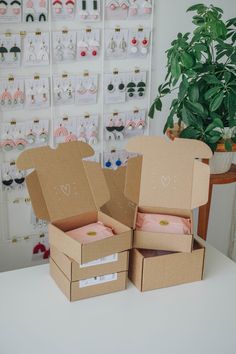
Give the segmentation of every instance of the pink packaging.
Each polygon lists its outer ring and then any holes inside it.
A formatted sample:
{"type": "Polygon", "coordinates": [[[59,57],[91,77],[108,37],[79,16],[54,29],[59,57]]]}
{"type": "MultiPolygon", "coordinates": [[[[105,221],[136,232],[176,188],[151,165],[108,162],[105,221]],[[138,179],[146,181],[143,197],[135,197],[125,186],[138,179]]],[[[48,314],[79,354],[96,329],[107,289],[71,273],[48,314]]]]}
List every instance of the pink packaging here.
{"type": "Polygon", "coordinates": [[[142,231],[153,232],[163,233],[186,234],[191,234],[191,223],[190,219],[176,216],[168,215],[145,213],[138,213],[137,217],[136,226],[136,230],[142,231]]]}
{"type": "Polygon", "coordinates": [[[114,233],[112,229],[108,227],[107,227],[101,222],[97,222],[66,232],[66,234],[72,237],[76,240],[83,244],[86,244],[106,238],[114,235],[114,233]]]}

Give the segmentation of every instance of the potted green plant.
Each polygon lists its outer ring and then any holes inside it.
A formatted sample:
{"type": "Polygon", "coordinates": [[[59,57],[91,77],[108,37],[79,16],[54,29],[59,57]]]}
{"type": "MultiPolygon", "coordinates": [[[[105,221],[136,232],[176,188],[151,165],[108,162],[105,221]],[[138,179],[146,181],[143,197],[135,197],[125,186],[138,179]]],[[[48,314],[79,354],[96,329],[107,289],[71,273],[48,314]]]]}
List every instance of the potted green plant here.
{"type": "Polygon", "coordinates": [[[153,118],[156,110],[162,111],[162,99],[167,95],[176,93],[170,105],[170,112],[164,128],[164,133],[169,129],[173,128],[176,121],[180,128],[179,136],[183,138],[202,140],[211,147],[214,155],[210,163],[212,173],[223,173],[231,166],[233,152],[236,148],[236,45],[236,17],[223,22],[223,9],[211,5],[197,4],[190,7],[187,12],[194,11],[193,22],[196,27],[192,33],[178,34],[167,51],[167,74],[164,83],[159,86],[158,94],[149,111],[149,117],[153,118]]]}

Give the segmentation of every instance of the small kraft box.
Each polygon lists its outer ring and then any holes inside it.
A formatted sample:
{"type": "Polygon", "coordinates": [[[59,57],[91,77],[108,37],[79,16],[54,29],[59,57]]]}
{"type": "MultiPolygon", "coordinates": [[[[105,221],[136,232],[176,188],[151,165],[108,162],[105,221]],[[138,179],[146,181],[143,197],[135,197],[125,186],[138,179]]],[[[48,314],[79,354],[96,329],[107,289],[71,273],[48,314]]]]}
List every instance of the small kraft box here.
{"type": "Polygon", "coordinates": [[[130,254],[130,259],[129,278],[139,290],[143,292],[145,291],[168,287],[202,280],[204,266],[205,248],[198,242],[194,240],[192,253],[181,253],[151,250],[137,249],[133,249],[130,254]]]}
{"type": "MultiPolygon", "coordinates": [[[[111,255],[129,250],[132,246],[132,230],[125,225],[102,212],[100,208],[109,201],[110,195],[102,169],[100,165],[94,162],[86,161],[83,159],[94,155],[94,151],[88,144],[81,142],[69,142],[71,143],[61,144],[55,149],[48,147],[42,147],[24,151],[17,160],[17,165],[19,169],[24,170],[34,169],[26,178],[26,181],[34,211],[38,218],[47,220],[49,223],[49,243],[61,253],[66,255],[79,264],[83,264],[89,262],[111,255]],[[88,243],[81,243],[66,232],[97,222],[99,221],[114,231],[114,235],[95,241],[88,243]]],[[[59,279],[59,272],[63,273],[52,259],[51,266],[51,273],[55,278],[59,279]]],[[[111,277],[110,282],[117,282],[117,287],[121,288],[121,277],[116,278],[111,277]]],[[[101,287],[101,285],[94,283],[94,287],[89,286],[87,292],[93,295],[95,286],[101,287]]],[[[123,281],[122,288],[125,288],[126,281],[124,274],[122,280],[123,281]]],[[[109,290],[107,285],[106,292],[109,290]]],[[[108,276],[106,282],[108,285],[108,276]]]]}
{"type": "MultiPolygon", "coordinates": [[[[144,249],[172,251],[177,252],[191,252],[193,244],[193,209],[205,204],[208,199],[209,178],[210,176],[209,166],[201,162],[199,159],[209,159],[212,155],[210,148],[201,141],[185,139],[177,139],[171,141],[163,137],[150,137],[144,136],[135,138],[129,140],[127,147],[127,151],[138,153],[143,156],[130,159],[127,166],[125,192],[125,196],[134,203],[136,204],[136,213],[158,214],[167,215],[167,221],[160,224],[164,231],[165,226],[168,225],[168,215],[182,217],[190,220],[191,229],[190,234],[158,232],[152,232],[137,230],[134,231],[134,239],[133,248],[144,249]]],[[[136,221],[135,219],[134,230],[136,226],[136,221]]]]}
{"type": "Polygon", "coordinates": [[[123,290],[126,288],[129,257],[128,251],[126,251],[101,258],[87,263],[81,264],[78,263],[64,254],[58,251],[55,247],[51,246],[50,251],[50,272],[58,286],[70,301],[75,301],[94,296],[102,295],[108,293],[123,290]]]}

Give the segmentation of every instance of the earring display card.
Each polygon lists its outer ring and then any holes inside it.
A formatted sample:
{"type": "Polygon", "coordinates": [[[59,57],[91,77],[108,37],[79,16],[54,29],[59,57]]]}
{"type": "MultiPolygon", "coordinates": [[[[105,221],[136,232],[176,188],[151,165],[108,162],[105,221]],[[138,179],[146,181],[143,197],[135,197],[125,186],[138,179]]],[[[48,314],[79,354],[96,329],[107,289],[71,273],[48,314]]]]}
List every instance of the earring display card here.
{"type": "Polygon", "coordinates": [[[117,150],[112,150],[112,152],[105,152],[103,158],[103,167],[106,168],[113,169],[117,169],[118,167],[125,166],[127,162],[128,159],[134,157],[138,155],[134,153],[128,153],[127,151],[123,150],[115,151],[117,150]]]}
{"type": "Polygon", "coordinates": [[[98,58],[98,57],[100,53],[100,44],[101,46],[100,39],[100,29],[96,29],[88,28],[89,29],[84,29],[77,31],[77,59],[80,60],[94,59],[98,58]]]}
{"type": "Polygon", "coordinates": [[[77,121],[76,117],[61,117],[63,118],[56,119],[54,123],[54,132],[53,130],[54,141],[56,144],[61,143],[72,141],[77,141],[77,121]]]}
{"type": "Polygon", "coordinates": [[[54,21],[69,20],[73,20],[75,16],[76,8],[76,0],[51,0],[51,8],[52,18],[54,21]]]}
{"type": "Polygon", "coordinates": [[[5,79],[0,79],[0,109],[1,111],[14,110],[22,109],[24,107],[25,95],[24,84],[24,80],[15,78],[11,77],[13,78],[5,79]]]}
{"type": "Polygon", "coordinates": [[[128,47],[128,57],[145,57],[147,56],[149,52],[150,42],[150,30],[148,29],[139,28],[138,30],[130,30],[129,32],[128,47]]]}
{"type": "Polygon", "coordinates": [[[104,96],[104,100],[105,104],[122,103],[126,102],[126,85],[125,87],[126,79],[126,73],[114,73],[110,74],[105,74],[104,77],[104,91],[105,89],[104,96]]]}
{"type": "Polygon", "coordinates": [[[105,30],[105,58],[108,59],[123,59],[127,57],[128,39],[128,30],[126,29],[120,29],[116,28],[118,29],[109,29],[105,30]]]}
{"type": "Polygon", "coordinates": [[[21,16],[22,8],[21,10],[22,5],[21,0],[0,0],[0,23],[20,23],[21,21],[21,16]]]}
{"type": "Polygon", "coordinates": [[[25,79],[25,104],[26,108],[31,109],[44,109],[49,107],[50,105],[50,94],[49,83],[49,79],[47,78],[34,77],[33,79],[25,79]]]}
{"type": "Polygon", "coordinates": [[[0,67],[2,68],[19,67],[21,62],[21,55],[22,51],[21,46],[21,38],[20,34],[12,34],[9,33],[5,34],[0,34],[0,67]]]}
{"type": "Polygon", "coordinates": [[[127,98],[128,100],[139,99],[145,98],[144,97],[146,93],[147,83],[147,73],[148,72],[144,71],[134,70],[136,71],[127,74],[127,86],[126,84],[127,98]]]}
{"type": "Polygon", "coordinates": [[[101,4],[100,0],[77,0],[77,14],[80,20],[85,22],[87,21],[92,22],[99,21],[101,18],[101,4]]]}
{"type": "Polygon", "coordinates": [[[48,1],[46,0],[23,0],[23,21],[26,22],[44,22],[48,21],[48,1]]]}
{"type": "Polygon", "coordinates": [[[99,75],[96,74],[92,75],[85,75],[76,77],[76,87],[75,100],[75,104],[81,105],[82,104],[96,104],[97,100],[98,86],[98,76],[99,75]]]}
{"type": "Polygon", "coordinates": [[[76,77],[72,75],[66,74],[64,75],[54,75],[53,78],[53,90],[54,104],[57,105],[71,105],[75,103],[75,91],[76,77]]]}
{"type": "Polygon", "coordinates": [[[37,32],[33,33],[27,33],[24,38],[24,44],[23,49],[24,47],[23,63],[25,66],[29,65],[36,66],[34,65],[40,66],[44,66],[49,65],[49,50],[50,46],[49,37],[49,32],[37,32]]]}
{"type": "Polygon", "coordinates": [[[106,0],[105,5],[105,13],[106,19],[111,20],[122,20],[126,19],[128,15],[128,11],[130,4],[128,0],[106,0]]]}
{"type": "Polygon", "coordinates": [[[57,62],[61,62],[72,61],[76,59],[76,31],[72,31],[62,30],[64,31],[59,31],[53,32],[52,39],[53,37],[53,59],[57,64],[57,62]]]}

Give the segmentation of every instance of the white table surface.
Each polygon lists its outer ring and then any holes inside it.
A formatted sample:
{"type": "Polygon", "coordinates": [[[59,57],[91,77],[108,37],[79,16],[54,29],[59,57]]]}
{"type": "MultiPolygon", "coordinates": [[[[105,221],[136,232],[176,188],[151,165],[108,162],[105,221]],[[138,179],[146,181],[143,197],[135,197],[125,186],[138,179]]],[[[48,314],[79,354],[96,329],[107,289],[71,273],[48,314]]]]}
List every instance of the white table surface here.
{"type": "Polygon", "coordinates": [[[68,302],[49,275],[48,265],[34,267],[0,274],[0,354],[153,354],[186,354],[236,354],[236,264],[231,261],[213,248],[208,245],[207,249],[205,275],[205,281],[143,293],[141,293],[129,283],[128,290],[72,303],[68,302]]]}

